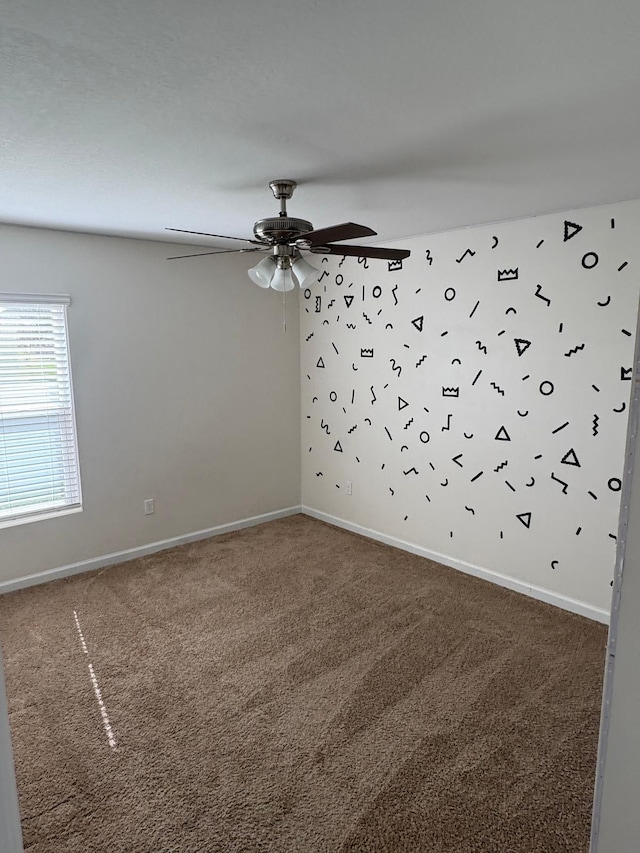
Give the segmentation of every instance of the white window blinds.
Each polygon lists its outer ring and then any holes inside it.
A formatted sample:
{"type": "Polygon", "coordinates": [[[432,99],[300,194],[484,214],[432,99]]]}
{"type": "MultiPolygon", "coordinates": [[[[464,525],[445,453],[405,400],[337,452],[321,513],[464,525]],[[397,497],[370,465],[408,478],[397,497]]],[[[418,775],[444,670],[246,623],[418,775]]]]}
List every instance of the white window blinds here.
{"type": "Polygon", "coordinates": [[[81,498],[66,318],[67,297],[0,294],[0,526],[19,520],[28,520],[81,506],[81,498]]]}

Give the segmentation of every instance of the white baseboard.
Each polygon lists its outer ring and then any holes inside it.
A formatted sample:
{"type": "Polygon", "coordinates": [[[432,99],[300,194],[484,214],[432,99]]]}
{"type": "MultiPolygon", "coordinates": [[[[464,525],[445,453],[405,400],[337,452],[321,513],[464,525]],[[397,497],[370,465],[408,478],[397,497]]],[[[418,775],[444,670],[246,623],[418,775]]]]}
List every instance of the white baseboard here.
{"type": "Polygon", "coordinates": [[[366,537],[429,559],[518,592],[604,624],[609,624],[609,612],[586,603],[527,583],[476,565],[468,563],[371,529],[303,505],[300,511],[310,516],[366,537]]]}
{"type": "Polygon", "coordinates": [[[0,594],[31,586],[48,582],[72,575],[89,571],[128,561],[170,548],[260,524],[291,515],[301,513],[301,506],[293,506],[186,534],[113,553],[14,579],[0,582],[0,594]]]}

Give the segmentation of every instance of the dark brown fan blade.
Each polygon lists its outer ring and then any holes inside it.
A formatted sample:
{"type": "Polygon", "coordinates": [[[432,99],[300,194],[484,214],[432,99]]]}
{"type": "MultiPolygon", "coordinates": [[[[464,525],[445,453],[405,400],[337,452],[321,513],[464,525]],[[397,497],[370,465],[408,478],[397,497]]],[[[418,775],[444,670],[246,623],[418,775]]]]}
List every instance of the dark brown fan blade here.
{"type": "Polygon", "coordinates": [[[297,240],[308,243],[312,246],[326,244],[347,239],[355,239],[370,236],[375,236],[376,232],[369,228],[355,223],[349,222],[316,230],[303,234],[297,240]]]}
{"type": "Polygon", "coordinates": [[[361,257],[394,260],[401,260],[410,256],[410,250],[370,246],[357,246],[351,245],[333,246],[312,246],[308,251],[314,253],[361,257]]]}
{"type": "Polygon", "coordinates": [[[224,253],[241,253],[265,251],[270,249],[271,247],[267,246],[263,248],[251,248],[231,250],[219,250],[207,252],[202,252],[177,256],[172,256],[165,259],[170,260],[188,258],[200,256],[221,254],[224,253]]]}
{"type": "Polygon", "coordinates": [[[250,243],[257,244],[260,242],[258,241],[244,238],[240,238],[224,235],[214,234],[206,232],[193,231],[189,230],[173,228],[166,227],[165,230],[168,230],[176,232],[192,234],[198,235],[205,236],[215,237],[228,240],[237,240],[250,243]]]}

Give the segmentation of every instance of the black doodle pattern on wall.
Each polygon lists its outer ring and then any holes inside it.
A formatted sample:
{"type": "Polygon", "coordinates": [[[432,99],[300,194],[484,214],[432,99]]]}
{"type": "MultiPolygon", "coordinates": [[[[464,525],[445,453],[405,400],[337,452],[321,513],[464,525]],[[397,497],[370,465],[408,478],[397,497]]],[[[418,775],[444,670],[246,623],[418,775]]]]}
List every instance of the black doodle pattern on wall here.
{"type": "MultiPolygon", "coordinates": [[[[310,476],[319,489],[336,486],[345,479],[336,466],[362,461],[362,469],[382,471],[383,483],[368,475],[366,490],[389,502],[390,524],[416,518],[415,497],[434,524],[442,521],[444,511],[454,513],[443,535],[456,531],[455,543],[480,509],[487,534],[500,544],[535,529],[535,547],[544,550],[550,526],[561,527],[568,508],[590,500],[614,507],[621,479],[599,475],[584,442],[598,440],[598,453],[608,452],[611,434],[622,436],[626,419],[612,416],[625,411],[632,378],[633,333],[623,326],[630,323],[628,272],[616,279],[615,296],[598,293],[599,262],[613,270],[632,270],[638,250],[628,245],[605,251],[601,231],[556,215],[554,229],[541,240],[539,219],[530,221],[531,238],[513,242],[506,227],[505,233],[486,231],[479,253],[449,235],[450,255],[437,247],[419,250],[405,264],[372,264],[349,256],[330,260],[327,284],[305,289],[303,305],[314,298],[316,311],[302,312],[303,358],[316,403],[309,417],[310,476]],[[492,505],[512,507],[498,524],[492,505]],[[571,280],[574,311],[568,311],[567,289],[571,280]],[[584,391],[598,393],[598,413],[584,391]],[[539,265],[552,251],[555,264],[539,265]],[[384,438],[385,462],[374,457],[380,452],[384,438]],[[336,316],[335,306],[344,308],[344,318],[336,316]],[[397,357],[409,348],[409,361],[397,357]],[[525,506],[514,503],[527,494],[525,506]],[[473,502],[464,492],[473,487],[473,502]],[[455,504],[443,504],[447,493],[455,504]]],[[[610,543],[611,517],[583,518],[578,539],[590,550],[599,535],[610,543]]],[[[562,573],[571,562],[570,545],[559,550],[542,559],[548,572],[562,573]]],[[[576,542],[576,519],[566,532],[576,542]]]]}

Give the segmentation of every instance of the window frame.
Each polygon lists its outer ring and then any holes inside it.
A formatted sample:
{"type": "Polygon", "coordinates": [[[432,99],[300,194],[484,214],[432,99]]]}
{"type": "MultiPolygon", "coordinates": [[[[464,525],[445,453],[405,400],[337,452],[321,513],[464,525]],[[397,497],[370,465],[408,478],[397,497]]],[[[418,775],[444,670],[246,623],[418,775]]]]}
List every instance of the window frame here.
{"type": "Polygon", "coordinates": [[[23,305],[57,305],[63,308],[62,314],[65,344],[66,366],[68,381],[69,405],[69,422],[73,432],[73,448],[67,455],[72,459],[76,476],[75,489],[78,498],[71,503],[55,506],[51,501],[49,505],[41,505],[39,509],[19,508],[14,513],[0,518],[0,530],[2,529],[83,512],[82,483],[79,454],[79,444],[72,370],[71,349],[68,315],[68,306],[72,303],[69,295],[55,294],[0,292],[0,305],[9,303],[23,305]]]}

